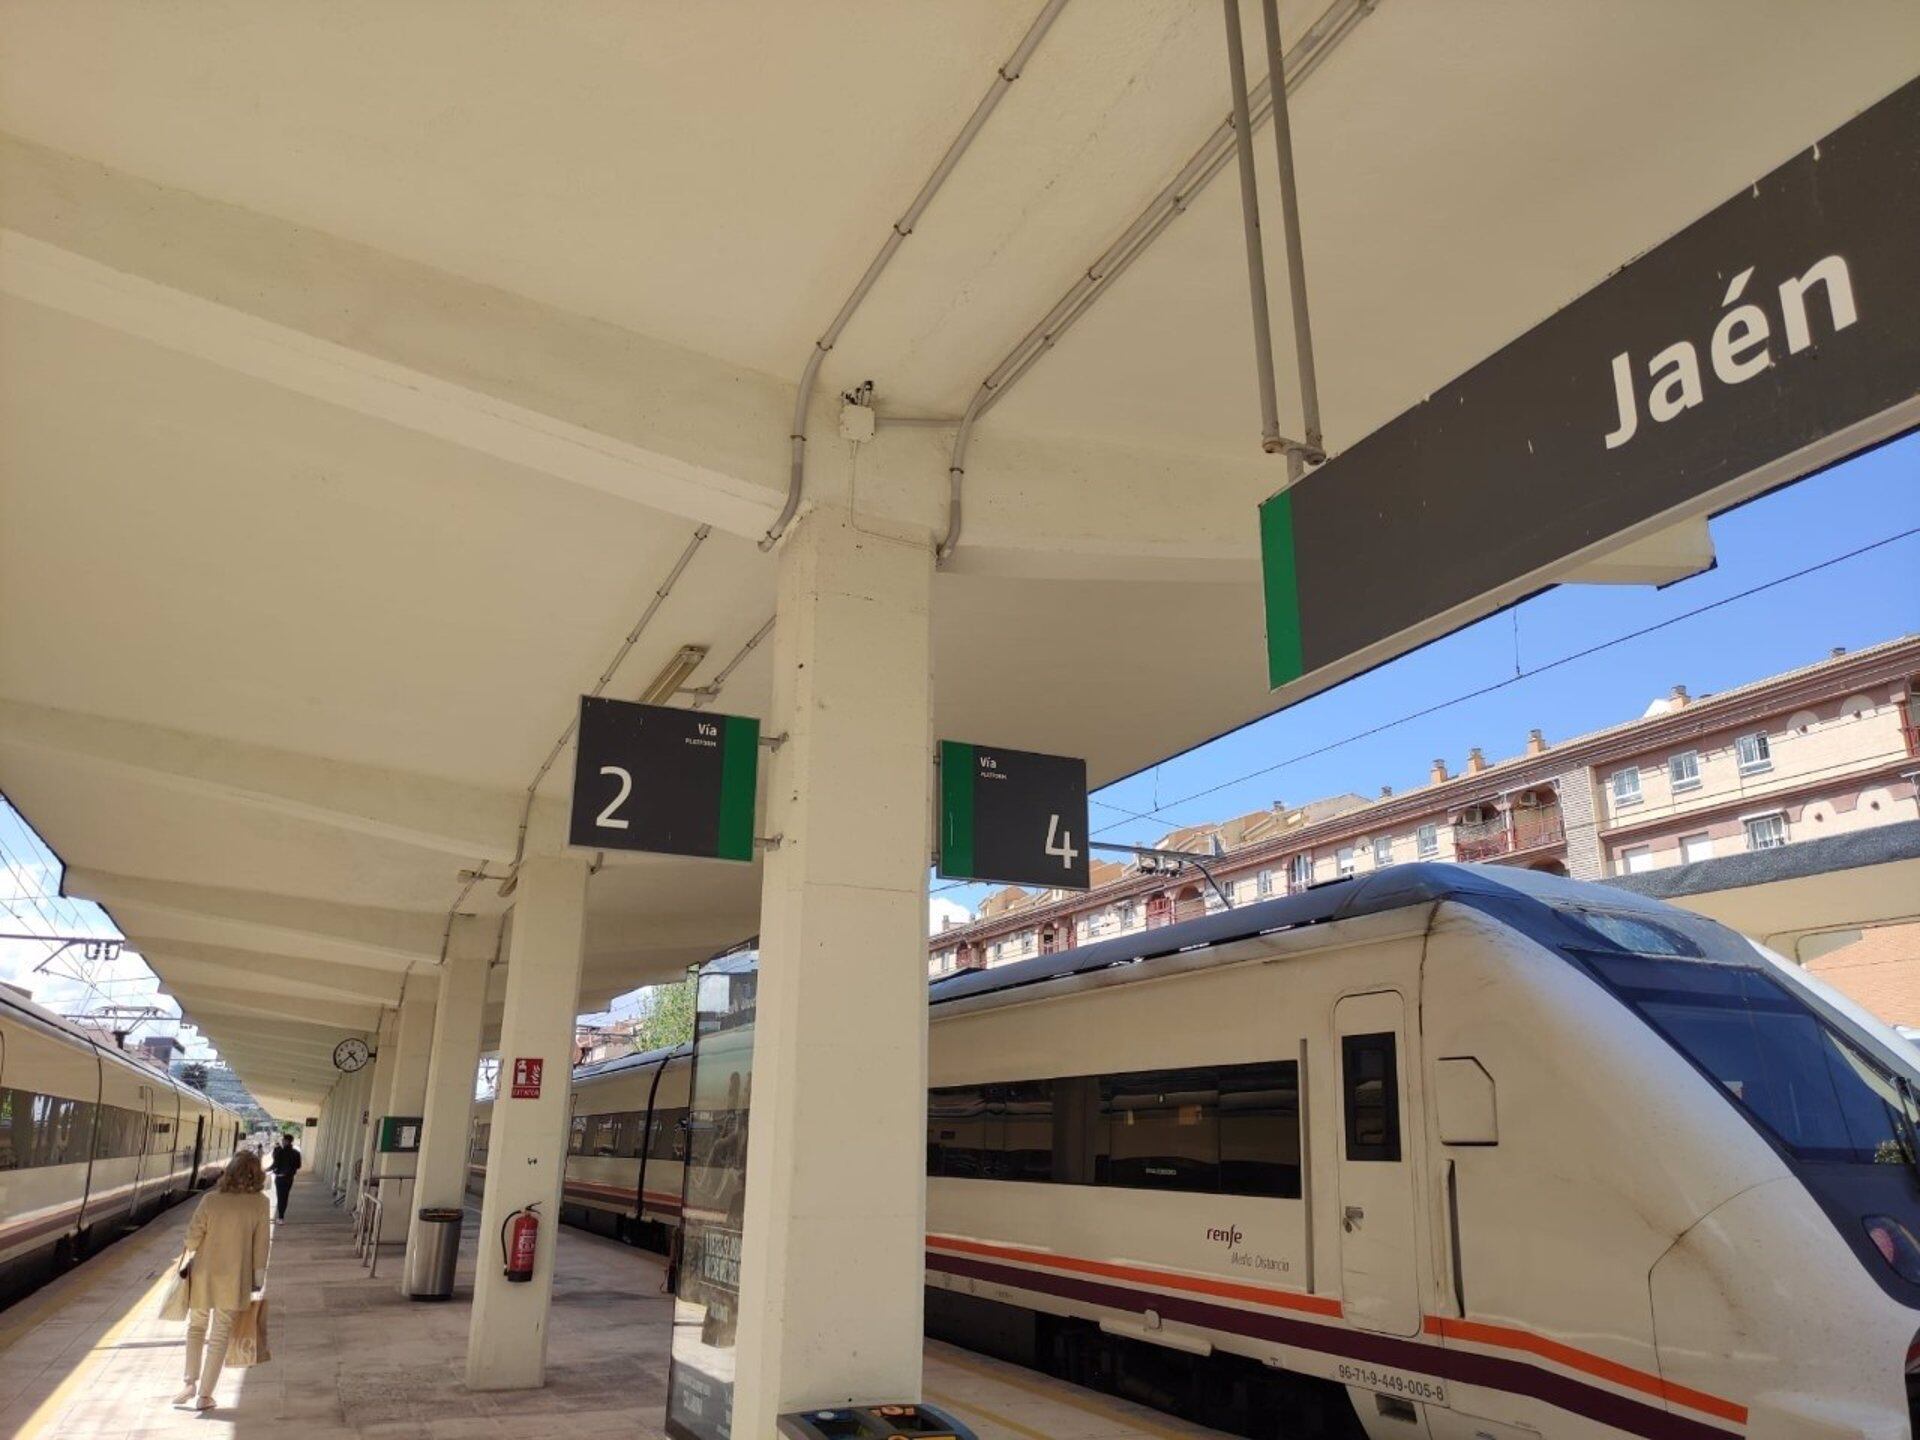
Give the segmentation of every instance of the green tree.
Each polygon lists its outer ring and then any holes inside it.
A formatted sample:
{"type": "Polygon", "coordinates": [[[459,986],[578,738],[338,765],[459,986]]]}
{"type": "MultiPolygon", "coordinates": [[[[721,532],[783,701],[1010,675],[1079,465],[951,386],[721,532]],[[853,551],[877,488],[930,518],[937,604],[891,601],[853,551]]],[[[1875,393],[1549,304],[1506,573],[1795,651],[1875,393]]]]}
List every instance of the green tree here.
{"type": "Polygon", "coordinates": [[[209,1079],[207,1067],[203,1063],[194,1062],[187,1065],[180,1071],[180,1080],[186,1085],[203,1093],[207,1092],[209,1079]]]}
{"type": "Polygon", "coordinates": [[[639,1014],[633,1034],[634,1045],[637,1052],[681,1045],[693,1039],[696,993],[691,979],[677,983],[648,987],[642,992],[639,1014]]]}

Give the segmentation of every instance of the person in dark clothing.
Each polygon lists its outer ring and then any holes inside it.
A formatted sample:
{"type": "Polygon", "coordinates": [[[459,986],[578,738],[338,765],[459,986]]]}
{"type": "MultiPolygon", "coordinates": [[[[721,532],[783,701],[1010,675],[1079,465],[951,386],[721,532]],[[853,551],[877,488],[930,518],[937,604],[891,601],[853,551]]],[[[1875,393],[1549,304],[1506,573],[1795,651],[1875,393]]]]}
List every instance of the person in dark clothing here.
{"type": "Polygon", "coordinates": [[[276,1193],[276,1220],[284,1221],[293,1178],[302,1166],[302,1156],[295,1147],[292,1135],[283,1133],[272,1152],[270,1166],[276,1193]]]}

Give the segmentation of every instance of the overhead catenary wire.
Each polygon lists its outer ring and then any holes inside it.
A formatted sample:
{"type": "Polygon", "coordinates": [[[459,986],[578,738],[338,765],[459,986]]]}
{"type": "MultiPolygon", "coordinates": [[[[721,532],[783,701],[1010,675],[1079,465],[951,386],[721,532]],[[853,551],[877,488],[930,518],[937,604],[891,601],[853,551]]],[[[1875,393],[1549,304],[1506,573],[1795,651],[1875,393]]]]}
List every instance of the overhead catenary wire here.
{"type": "Polygon", "coordinates": [[[782,511],[759,544],[764,551],[778,542],[798,510],[804,491],[808,414],[817,376],[824,360],[903,243],[1024,68],[1065,5],[1066,0],[1047,0],[1008,60],[998,68],[992,83],[900,219],[896,221],[882,246],[810,352],[798,385],[790,433],[789,484],[782,511]]]}
{"type": "MultiPolygon", "coordinates": [[[[973,429],[1088,310],[1100,299],[1224,168],[1235,152],[1233,115],[1229,114],[1159,193],[985,377],[957,421],[949,468],[949,518],[936,555],[942,565],[951,558],[962,531],[964,475],[973,429]]],[[[1375,8],[1378,0],[1335,0],[1293,47],[1280,71],[1289,94],[1313,75],[1342,40],[1375,8]]],[[[1249,129],[1256,129],[1272,115],[1272,77],[1271,73],[1249,92],[1249,129]]]]}
{"type": "MultiPolygon", "coordinates": [[[[1131,817],[1090,830],[1089,839],[1109,834],[1136,820],[1165,822],[1165,813],[1278,771],[1510,687],[1519,682],[1552,671],[1796,581],[1920,535],[1920,526],[1913,526],[1649,624],[1554,658],[1530,669],[1403,714],[1234,777],[1210,785],[1139,812],[1123,812],[1131,817]]],[[[982,883],[975,881],[955,881],[929,889],[932,896],[982,883]]],[[[1122,808],[1095,801],[1116,810],[1122,808]]]]}

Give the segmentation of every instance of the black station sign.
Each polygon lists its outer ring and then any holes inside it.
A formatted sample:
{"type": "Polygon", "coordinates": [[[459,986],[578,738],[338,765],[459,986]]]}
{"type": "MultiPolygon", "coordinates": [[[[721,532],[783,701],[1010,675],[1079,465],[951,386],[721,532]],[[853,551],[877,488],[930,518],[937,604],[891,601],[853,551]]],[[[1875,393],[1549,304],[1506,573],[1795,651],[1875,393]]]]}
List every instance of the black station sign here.
{"type": "Polygon", "coordinates": [[[939,874],[946,878],[987,880],[1068,889],[1088,889],[1087,826],[1088,810],[1085,760],[943,740],[940,749],[941,794],[939,874]]]}
{"type": "Polygon", "coordinates": [[[1920,79],[1861,114],[1261,507],[1270,686],[1305,694],[1340,675],[1308,678],[1336,666],[1379,663],[1424,638],[1411,632],[1440,616],[1462,626],[1493,609],[1489,594],[1663,515],[1746,499],[1749,488],[1798,477],[1755,473],[1830,436],[1869,423],[1920,394],[1920,79]]]}
{"type": "Polygon", "coordinates": [[[654,852],[751,861],[758,758],[758,720],[594,697],[581,698],[569,838],[573,846],[654,852]]]}

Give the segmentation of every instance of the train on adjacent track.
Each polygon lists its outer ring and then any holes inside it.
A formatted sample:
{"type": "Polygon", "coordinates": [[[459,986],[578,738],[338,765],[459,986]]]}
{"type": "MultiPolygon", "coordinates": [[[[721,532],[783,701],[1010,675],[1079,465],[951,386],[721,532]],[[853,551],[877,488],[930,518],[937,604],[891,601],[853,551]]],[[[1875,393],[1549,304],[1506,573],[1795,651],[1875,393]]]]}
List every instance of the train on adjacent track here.
{"type": "MultiPolygon", "coordinates": [[[[1909,1044],[1795,967],[1714,922],[1614,889],[1499,867],[1409,865],[930,985],[926,1314],[929,1333],[1245,1435],[1502,1440],[1629,1436],[1679,1440],[1909,1440],[1920,1412],[1920,1067],[1909,1044]]],[[[689,1051],[632,1056],[578,1072],[563,1218],[644,1242],[671,1234],[689,1147],[711,1117],[687,1114],[689,1051]]],[[[473,1165],[483,1179],[486,1114],[480,1115],[473,1165]]]]}
{"type": "Polygon", "coordinates": [[[156,1068],[93,1036],[17,994],[0,991],[0,1306],[11,1303],[66,1266],[215,1178],[243,1137],[243,1117],[156,1068]]]}

